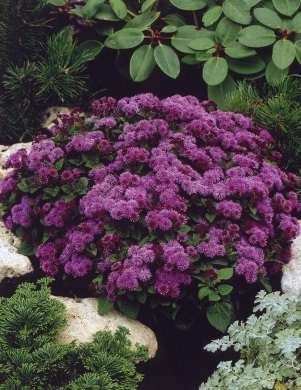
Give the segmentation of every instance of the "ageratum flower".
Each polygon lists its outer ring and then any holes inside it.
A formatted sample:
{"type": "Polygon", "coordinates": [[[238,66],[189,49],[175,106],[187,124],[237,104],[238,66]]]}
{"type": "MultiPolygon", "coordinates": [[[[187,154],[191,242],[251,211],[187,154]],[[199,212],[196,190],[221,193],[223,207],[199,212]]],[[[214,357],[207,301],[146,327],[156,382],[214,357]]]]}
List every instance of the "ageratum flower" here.
{"type": "Polygon", "coordinates": [[[256,127],[250,119],[239,114],[217,111],[207,102],[201,103],[194,97],[177,95],[161,100],[151,94],[142,94],[117,100],[111,98],[103,98],[93,103],[93,115],[86,120],[75,111],[60,117],[51,129],[49,139],[42,139],[34,143],[30,152],[22,150],[9,158],[4,167],[14,169],[1,183],[1,198],[5,209],[4,218],[6,225],[35,249],[42,269],[46,274],[53,276],[60,272],[79,279],[84,276],[88,285],[99,273],[109,301],[114,301],[129,294],[130,299],[146,302],[148,294],[173,301],[196,291],[200,280],[208,286],[217,281],[221,268],[234,268],[237,277],[251,284],[280,267],[290,259],[290,243],[299,233],[299,226],[296,216],[301,209],[294,187],[299,184],[296,176],[282,171],[276,164],[281,155],[274,149],[272,137],[266,130],[256,127]],[[273,259],[277,261],[277,266],[271,266],[273,259]],[[215,278],[207,270],[215,271],[215,278]]]}

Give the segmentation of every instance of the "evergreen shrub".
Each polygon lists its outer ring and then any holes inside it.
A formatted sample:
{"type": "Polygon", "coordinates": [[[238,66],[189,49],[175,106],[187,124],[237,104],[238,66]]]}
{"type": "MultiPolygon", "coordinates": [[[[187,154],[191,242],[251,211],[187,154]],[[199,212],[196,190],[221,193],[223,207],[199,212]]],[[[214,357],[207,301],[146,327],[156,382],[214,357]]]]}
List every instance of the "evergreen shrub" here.
{"type": "Polygon", "coordinates": [[[123,327],[118,328],[115,334],[105,331],[96,333],[93,342],[76,345],[74,342],[67,344],[56,344],[54,341],[66,324],[64,305],[54,298],[50,298],[49,278],[44,278],[39,281],[37,286],[31,283],[24,283],[19,286],[13,296],[9,298],[0,298],[0,389],[5,390],[19,389],[26,390],[58,389],[71,390],[81,389],[90,390],[129,390],[136,389],[143,376],[136,371],[135,362],[147,360],[147,353],[145,347],[137,345],[134,351],[130,349],[131,343],[127,337],[129,331],[123,327]]]}
{"type": "Polygon", "coordinates": [[[233,318],[233,293],[255,287],[258,281],[268,286],[268,276],[281,269],[291,258],[290,243],[299,233],[299,224],[296,216],[300,206],[294,188],[299,182],[294,174],[284,172],[276,165],[280,155],[273,147],[273,139],[267,131],[254,125],[252,121],[240,114],[219,112],[211,102],[200,102],[194,97],[177,95],[161,100],[150,93],[118,100],[108,97],[93,102],[93,114],[86,121],[75,108],[70,115],[61,115],[52,128],[50,138],[41,137],[33,144],[30,151],[20,150],[6,161],[5,168],[14,168],[1,182],[1,196],[3,215],[6,226],[22,239],[20,253],[37,256],[41,268],[46,274],[61,279],[62,284],[71,279],[79,280],[100,295],[99,312],[103,313],[116,303],[120,310],[133,317],[137,316],[140,305],[147,305],[174,318],[181,308],[192,302],[199,308],[204,309],[210,322],[220,330],[225,330],[233,318]]]}

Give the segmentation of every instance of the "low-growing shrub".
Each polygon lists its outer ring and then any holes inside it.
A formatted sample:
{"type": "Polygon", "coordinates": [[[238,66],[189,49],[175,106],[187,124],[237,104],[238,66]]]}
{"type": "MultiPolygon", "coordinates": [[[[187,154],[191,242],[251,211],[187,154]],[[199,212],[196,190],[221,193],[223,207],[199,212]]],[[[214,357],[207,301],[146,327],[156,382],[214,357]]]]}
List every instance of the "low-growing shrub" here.
{"type": "Polygon", "coordinates": [[[205,305],[210,323],[224,331],[234,316],[230,295],[236,285],[241,290],[259,281],[267,285],[267,275],[278,270],[291,259],[290,243],[299,233],[299,223],[294,215],[299,208],[297,196],[293,190],[297,182],[296,176],[282,171],[277,165],[279,153],[273,150],[273,139],[266,130],[254,126],[251,120],[239,114],[216,111],[214,105],[209,102],[200,103],[195,97],[176,95],[161,101],[150,93],[116,101],[112,98],[104,98],[93,103],[93,116],[86,122],[75,109],[70,115],[62,115],[51,129],[52,137],[34,142],[29,153],[22,149],[7,160],[5,167],[14,169],[1,183],[1,198],[6,226],[22,239],[21,253],[37,256],[43,271],[49,276],[81,278],[100,294],[100,313],[105,312],[116,302],[120,309],[133,317],[137,316],[141,303],[163,311],[174,318],[180,308],[190,302],[201,308],[205,305]]]}
{"type": "Polygon", "coordinates": [[[24,283],[20,285],[14,295],[10,298],[0,298],[0,388],[4,390],[19,389],[26,390],[55,389],[74,390],[78,389],[129,390],[136,389],[143,376],[136,372],[135,362],[146,360],[147,356],[146,348],[138,345],[134,351],[130,349],[131,343],[127,337],[129,331],[123,327],[118,328],[115,334],[106,331],[96,332],[93,342],[76,345],[75,343],[63,344],[56,344],[54,341],[66,324],[66,320],[64,316],[65,306],[57,300],[50,297],[50,290],[47,286],[50,281],[49,277],[39,281],[39,287],[31,283],[24,283]]]}
{"type": "Polygon", "coordinates": [[[240,353],[240,359],[234,364],[230,361],[221,362],[212,376],[200,386],[200,390],[213,389],[225,390],[229,389],[234,390],[246,389],[251,390],[261,390],[274,389],[278,390],[299,389],[301,385],[300,371],[301,367],[300,355],[301,339],[300,321],[301,317],[301,300],[291,295],[277,292],[269,294],[260,290],[255,301],[254,313],[260,313],[260,315],[253,314],[244,322],[234,322],[228,329],[228,335],[207,345],[205,349],[212,352],[219,350],[224,351],[231,348],[240,353]]]}

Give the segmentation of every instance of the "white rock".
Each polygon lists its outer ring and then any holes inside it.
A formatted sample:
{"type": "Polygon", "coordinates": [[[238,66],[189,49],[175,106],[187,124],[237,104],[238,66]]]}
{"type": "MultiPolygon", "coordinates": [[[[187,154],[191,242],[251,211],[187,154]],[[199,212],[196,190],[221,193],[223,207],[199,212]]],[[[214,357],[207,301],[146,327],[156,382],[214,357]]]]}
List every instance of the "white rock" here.
{"type": "Polygon", "coordinates": [[[148,350],[149,357],[151,358],[155,356],[158,346],[154,332],[150,329],[138,321],[127,317],[113,309],[107,313],[100,316],[97,311],[97,298],[92,298],[76,299],[64,297],[60,297],[52,296],[62,302],[66,307],[66,315],[68,323],[66,328],[61,333],[56,342],[61,343],[67,343],[75,340],[78,342],[89,342],[93,340],[93,335],[97,332],[102,330],[115,332],[118,326],[123,326],[129,329],[130,333],[129,338],[134,346],[136,342],[145,346],[148,350]]]}
{"type": "Polygon", "coordinates": [[[0,220],[0,282],[6,277],[18,277],[33,272],[33,268],[31,263],[29,259],[25,256],[17,253],[17,248],[20,242],[18,238],[5,228],[4,223],[0,220]]]}
{"type": "Polygon", "coordinates": [[[66,107],[54,106],[52,107],[48,107],[42,117],[41,126],[41,127],[46,128],[48,129],[54,125],[53,122],[55,119],[59,119],[57,117],[58,114],[68,114],[71,112],[70,108],[66,107]]]}
{"type": "MultiPolygon", "coordinates": [[[[282,279],[281,281],[281,285],[283,292],[291,293],[295,296],[297,296],[301,290],[301,234],[294,241],[293,239],[291,250],[292,248],[292,259],[288,264],[284,266],[283,271],[282,279]]],[[[300,223],[300,228],[301,226],[301,220],[300,223]]]]}
{"type": "Polygon", "coordinates": [[[32,143],[30,142],[28,143],[21,143],[15,144],[11,146],[6,146],[0,145],[0,180],[6,176],[12,169],[11,168],[7,169],[2,169],[3,165],[10,155],[11,155],[21,149],[26,149],[28,152],[30,148],[32,143]]]}

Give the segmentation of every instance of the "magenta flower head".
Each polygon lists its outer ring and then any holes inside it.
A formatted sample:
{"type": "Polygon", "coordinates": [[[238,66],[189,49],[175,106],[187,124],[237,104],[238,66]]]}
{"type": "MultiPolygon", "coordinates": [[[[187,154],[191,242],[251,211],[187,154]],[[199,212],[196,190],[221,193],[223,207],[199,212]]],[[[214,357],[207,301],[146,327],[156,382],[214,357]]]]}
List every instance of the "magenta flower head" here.
{"type": "Polygon", "coordinates": [[[299,184],[296,175],[284,172],[277,164],[278,152],[272,148],[273,138],[266,130],[257,128],[250,119],[240,114],[218,111],[212,102],[200,102],[195,97],[177,95],[162,99],[147,93],[117,100],[107,96],[93,102],[91,117],[85,117],[76,110],[59,116],[46,139],[35,140],[29,152],[21,150],[9,158],[3,167],[13,169],[0,184],[0,193],[5,225],[20,237],[27,252],[35,253],[43,272],[54,277],[67,276],[78,283],[98,285],[97,291],[123,308],[127,299],[133,307],[150,303],[153,308],[167,309],[171,318],[186,300],[217,305],[225,305],[231,310],[229,295],[237,280],[240,287],[252,285],[281,269],[291,258],[290,244],[300,233],[298,218],[301,208],[295,189],[299,184]]]}

